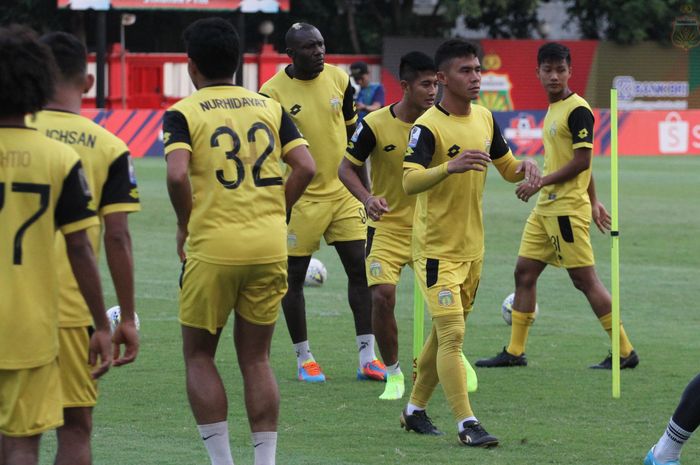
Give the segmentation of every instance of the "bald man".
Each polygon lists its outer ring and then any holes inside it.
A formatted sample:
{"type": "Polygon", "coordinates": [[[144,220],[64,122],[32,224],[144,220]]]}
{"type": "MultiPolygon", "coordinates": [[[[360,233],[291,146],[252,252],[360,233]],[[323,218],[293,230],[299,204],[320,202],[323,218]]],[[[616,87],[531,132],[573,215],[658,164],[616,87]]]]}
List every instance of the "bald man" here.
{"type": "MultiPolygon", "coordinates": [[[[359,358],[356,379],[386,381],[386,368],[375,355],[371,321],[371,299],[366,280],[364,260],[367,216],[364,205],[354,198],[340,181],[337,174],[349,137],[353,134],[357,117],[353,102],[353,91],[348,74],[337,67],[325,63],[325,42],[319,30],[310,24],[296,22],[286,33],[286,53],[293,62],[275,75],[261,87],[260,92],[279,102],[291,117],[309,144],[309,148],[317,167],[316,175],[302,197],[292,210],[288,230],[288,290],[282,304],[289,332],[296,351],[298,380],[309,382],[325,382],[325,376],[310,350],[307,331],[303,283],[312,254],[319,249],[321,236],[336,249],[348,277],[348,301],[353,313],[359,358]]],[[[365,172],[364,184],[369,185],[365,172]]]]}

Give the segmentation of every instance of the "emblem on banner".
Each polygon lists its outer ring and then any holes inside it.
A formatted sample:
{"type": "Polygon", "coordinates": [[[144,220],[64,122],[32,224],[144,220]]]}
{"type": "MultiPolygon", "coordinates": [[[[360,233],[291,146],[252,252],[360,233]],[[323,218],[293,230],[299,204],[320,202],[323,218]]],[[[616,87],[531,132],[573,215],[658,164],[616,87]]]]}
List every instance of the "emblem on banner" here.
{"type": "Polygon", "coordinates": [[[671,35],[671,40],[674,46],[681,48],[686,51],[699,45],[700,45],[700,32],[698,16],[692,14],[693,10],[692,5],[688,4],[681,8],[683,15],[676,18],[673,23],[673,29],[671,35]]]}

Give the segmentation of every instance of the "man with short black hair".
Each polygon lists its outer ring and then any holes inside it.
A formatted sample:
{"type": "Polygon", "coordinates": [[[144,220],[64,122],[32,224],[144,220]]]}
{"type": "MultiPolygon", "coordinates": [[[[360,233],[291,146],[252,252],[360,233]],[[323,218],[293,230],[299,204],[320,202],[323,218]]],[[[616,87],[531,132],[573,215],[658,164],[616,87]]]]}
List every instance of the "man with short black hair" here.
{"type": "Polygon", "coordinates": [[[173,106],[165,113],[163,125],[169,194],[177,217],[176,248],[182,264],[179,320],[181,324],[188,399],[212,465],[232,465],[227,419],[228,404],[224,387],[215,362],[219,338],[233,308],[234,312],[234,343],[244,386],[245,404],[251,431],[256,465],[275,465],[279,405],[279,391],[269,360],[271,342],[280,302],[287,288],[286,217],[314,175],[314,164],[303,139],[289,117],[277,102],[233,84],[233,77],[242,55],[238,35],[231,24],[220,18],[196,20],[183,34],[188,57],[188,72],[197,91],[173,106]],[[285,181],[282,176],[282,160],[291,170],[285,181]]]}

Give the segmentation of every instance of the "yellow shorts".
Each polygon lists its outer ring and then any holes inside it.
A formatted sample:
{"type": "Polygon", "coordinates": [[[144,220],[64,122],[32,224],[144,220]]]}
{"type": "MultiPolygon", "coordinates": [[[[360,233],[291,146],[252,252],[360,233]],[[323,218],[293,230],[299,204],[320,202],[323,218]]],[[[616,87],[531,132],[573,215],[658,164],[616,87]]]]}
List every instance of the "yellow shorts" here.
{"type": "Polygon", "coordinates": [[[90,332],[90,327],[72,327],[70,328],[59,328],[59,362],[64,408],[79,407],[91,407],[97,404],[97,383],[91,376],[92,367],[88,363],[90,332]]]}
{"type": "Polygon", "coordinates": [[[48,364],[34,368],[13,370],[0,370],[0,433],[7,436],[18,437],[34,436],[48,430],[56,428],[63,424],[63,411],[59,369],[58,362],[55,360],[48,364]]]}
{"type": "Polygon", "coordinates": [[[336,200],[317,202],[305,200],[300,200],[294,205],[288,227],[288,256],[309,256],[319,249],[321,235],[329,245],[338,242],[364,240],[367,234],[366,230],[367,216],[363,205],[348,192],[341,198],[336,200]]]}
{"type": "Polygon", "coordinates": [[[536,260],[559,267],[567,268],[575,268],[593,266],[595,262],[590,239],[590,218],[579,216],[543,216],[532,212],[528,218],[522,237],[518,255],[522,257],[536,260]]]}
{"type": "Polygon", "coordinates": [[[417,280],[426,299],[428,309],[432,318],[449,314],[467,312],[472,310],[481,275],[483,259],[479,259],[469,262],[451,262],[442,260],[422,258],[414,262],[417,280]]]}
{"type": "Polygon", "coordinates": [[[366,254],[366,271],[368,286],[383,284],[389,284],[396,285],[399,280],[402,268],[412,262],[412,251],[411,247],[412,231],[391,231],[369,227],[367,231],[366,254]]]}
{"type": "Polygon", "coordinates": [[[214,334],[226,324],[229,315],[232,309],[248,322],[259,325],[267,325],[274,324],[278,318],[280,302],[287,289],[287,261],[265,264],[235,265],[220,265],[207,263],[191,258],[185,264],[181,283],[179,321],[182,325],[205,329],[214,334]]]}

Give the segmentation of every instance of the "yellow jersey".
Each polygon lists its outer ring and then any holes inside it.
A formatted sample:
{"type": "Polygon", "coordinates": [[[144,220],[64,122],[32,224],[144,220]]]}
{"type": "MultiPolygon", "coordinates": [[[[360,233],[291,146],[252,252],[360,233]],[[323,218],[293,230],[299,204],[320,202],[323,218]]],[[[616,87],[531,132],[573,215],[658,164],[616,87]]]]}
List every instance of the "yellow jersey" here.
{"type": "Polygon", "coordinates": [[[163,130],[166,156],[174,150],[183,149],[191,153],[189,172],[192,186],[192,210],[188,226],[187,255],[202,261],[215,264],[230,265],[273,263],[287,259],[286,205],[281,161],[290,150],[306,143],[278,102],[240,87],[231,85],[218,85],[200,89],[171,107],[164,115],[163,130]]]}
{"type": "MultiPolygon", "coordinates": [[[[71,112],[55,110],[45,110],[27,118],[27,124],[36,128],[48,137],[69,145],[79,154],[93,196],[90,206],[101,218],[111,213],[122,212],[132,212],[140,210],[138,189],[135,174],[128,147],[122,140],[91,120],[71,112]]],[[[62,277],[59,292],[59,322],[61,327],[78,327],[91,325],[93,320],[73,274],[66,251],[65,239],[62,234],[56,234],[57,272],[62,277]]],[[[87,231],[96,256],[99,254],[101,229],[98,225],[87,231]]]]}
{"type": "MultiPolygon", "coordinates": [[[[426,258],[439,259],[457,262],[476,260],[484,255],[484,238],[482,202],[487,170],[481,172],[471,170],[463,173],[453,174],[431,188],[417,195],[413,234],[414,259],[426,258]]],[[[481,150],[490,154],[493,161],[512,155],[490,110],[472,103],[470,115],[460,116],[450,114],[439,104],[428,110],[417,119],[411,131],[403,165],[404,169],[426,169],[441,165],[465,150],[481,150]]]]}
{"type": "Polygon", "coordinates": [[[368,114],[359,124],[348,145],[345,156],[350,162],[358,166],[363,166],[367,159],[371,158],[371,171],[372,195],[385,198],[389,207],[389,212],[384,214],[379,221],[369,220],[369,226],[378,229],[395,229],[408,230],[412,229],[415,201],[415,196],[408,196],[404,191],[402,184],[402,165],[412,124],[401,121],[395,114],[392,105],[368,114]]]}
{"type": "MultiPolygon", "coordinates": [[[[575,149],[582,148],[593,148],[594,117],[589,105],[583,98],[573,93],[564,99],[550,104],[543,123],[544,165],[544,176],[561,169],[573,159],[575,149]]],[[[579,215],[591,217],[590,199],[588,195],[588,188],[591,176],[591,166],[566,182],[546,186],[541,189],[534,212],[544,216],[579,215]]]]}
{"type": "Polygon", "coordinates": [[[319,201],[337,200],[347,194],[347,190],[339,179],[337,173],[338,168],[344,154],[347,143],[347,126],[354,124],[357,118],[353,100],[353,91],[348,74],[333,65],[325,64],[324,69],[317,77],[311,80],[301,80],[290,77],[285,69],[280,70],[260,88],[260,93],[279,102],[292,119],[303,136],[308,142],[310,152],[316,164],[316,174],[302,196],[304,200],[319,201]]]}
{"type": "Polygon", "coordinates": [[[57,227],[66,235],[99,224],[94,211],[89,209],[90,191],[78,155],[70,147],[45,137],[32,128],[0,127],[0,246],[0,279],[3,291],[0,300],[0,368],[10,370],[37,367],[48,363],[56,358],[58,351],[58,319],[57,302],[58,280],[54,250],[54,241],[57,227]]]}

